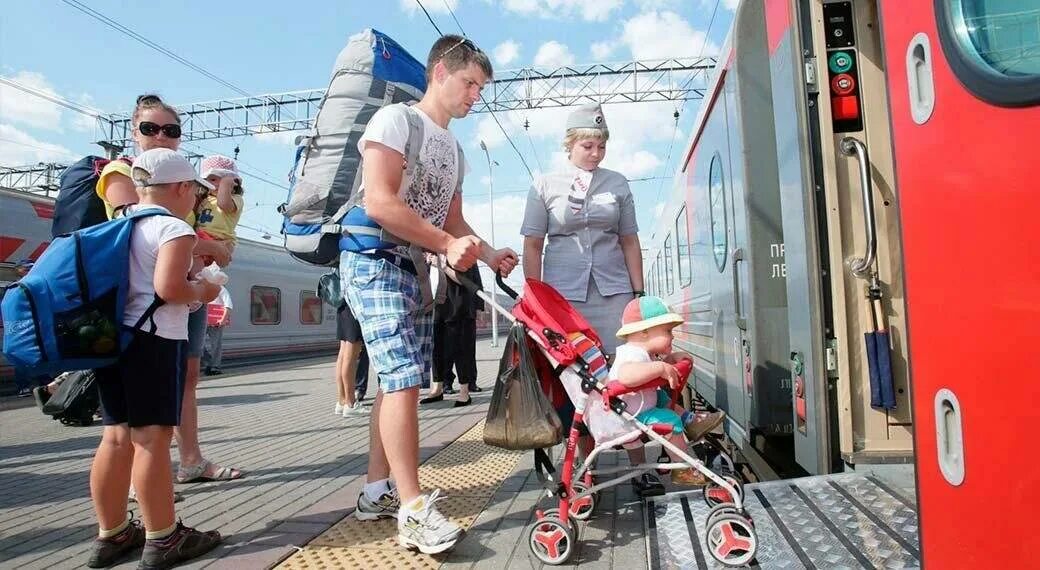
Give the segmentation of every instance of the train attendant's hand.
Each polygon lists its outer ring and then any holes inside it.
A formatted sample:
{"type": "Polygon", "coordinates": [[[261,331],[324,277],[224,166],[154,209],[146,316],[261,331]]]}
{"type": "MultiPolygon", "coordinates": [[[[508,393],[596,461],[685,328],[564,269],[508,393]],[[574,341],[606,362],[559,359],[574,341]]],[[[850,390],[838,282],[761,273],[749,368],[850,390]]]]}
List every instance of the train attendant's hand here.
{"type": "Polygon", "coordinates": [[[458,271],[466,271],[475,264],[480,253],[482,243],[480,239],[475,236],[469,235],[453,239],[449,244],[445,252],[448,264],[454,269],[458,271]]]}
{"type": "Polygon", "coordinates": [[[519,258],[515,251],[510,248],[502,248],[494,251],[488,262],[489,267],[501,274],[502,277],[507,277],[511,272],[519,264],[519,258]]]}

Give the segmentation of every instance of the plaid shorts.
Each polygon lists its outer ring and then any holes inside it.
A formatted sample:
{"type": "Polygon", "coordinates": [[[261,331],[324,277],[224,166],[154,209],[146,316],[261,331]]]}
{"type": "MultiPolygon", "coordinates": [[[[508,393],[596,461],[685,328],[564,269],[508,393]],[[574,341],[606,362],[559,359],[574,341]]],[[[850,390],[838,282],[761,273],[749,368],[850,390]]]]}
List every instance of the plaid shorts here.
{"type": "Polygon", "coordinates": [[[422,304],[422,298],[417,276],[386,260],[343,250],[340,257],[340,274],[345,298],[359,323],[371,364],[378,375],[380,388],[386,393],[417,387],[431,373],[433,313],[417,314],[422,304]]]}

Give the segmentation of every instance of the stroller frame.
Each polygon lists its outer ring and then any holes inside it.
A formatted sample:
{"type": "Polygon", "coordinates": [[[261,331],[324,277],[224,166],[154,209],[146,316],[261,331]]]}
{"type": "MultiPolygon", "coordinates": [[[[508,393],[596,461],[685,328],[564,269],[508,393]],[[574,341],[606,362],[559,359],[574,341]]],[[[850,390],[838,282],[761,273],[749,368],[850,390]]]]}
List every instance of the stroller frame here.
{"type": "MultiPolygon", "coordinates": [[[[557,565],[566,563],[575,550],[576,528],[570,519],[587,520],[593,513],[599,491],[625,482],[648,472],[692,468],[703,474],[710,482],[704,489],[704,498],[712,508],[706,522],[705,542],[712,557],[726,566],[742,566],[753,560],[757,549],[758,541],[752,520],[746,512],[742,485],[734,476],[719,475],[694,456],[678,447],[653,427],[642,422],[626,410],[626,402],[615,396],[607,400],[612,411],[633,425],[636,430],[596,445],[576,471],[575,466],[581,425],[585,424],[584,411],[588,405],[599,405],[597,401],[609,389],[591,375],[589,365],[579,354],[573,363],[566,367],[579,375],[586,405],[573,402],[576,408],[567,438],[560,479],[554,482],[552,462],[545,450],[535,450],[535,467],[539,477],[547,487],[546,496],[559,496],[558,507],[536,511],[537,519],[529,533],[529,545],[534,555],[545,564],[557,565]],[[603,452],[644,437],[659,445],[683,461],[664,463],[643,463],[635,466],[593,469],[594,462],[603,452]],[[623,474],[593,485],[592,475],[613,475],[623,474]]],[[[493,310],[501,314],[513,325],[522,324],[528,336],[534,340],[553,367],[559,369],[560,365],[539,336],[482,290],[462,276],[457,276],[459,282],[472,290],[493,310]]],[[[567,342],[560,332],[546,328],[543,332],[549,342],[567,342]]],[[[520,296],[496,274],[496,280],[499,287],[515,300],[520,296]]],[[[732,460],[726,456],[726,462],[732,467],[732,460]]],[[[645,385],[633,389],[646,389],[645,385]]]]}

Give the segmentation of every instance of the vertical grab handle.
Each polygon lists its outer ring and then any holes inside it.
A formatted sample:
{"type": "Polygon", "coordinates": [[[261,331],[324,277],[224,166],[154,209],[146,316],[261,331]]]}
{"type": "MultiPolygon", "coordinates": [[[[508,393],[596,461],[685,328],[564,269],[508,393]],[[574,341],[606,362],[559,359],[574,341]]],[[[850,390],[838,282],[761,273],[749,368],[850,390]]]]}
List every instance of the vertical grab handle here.
{"type": "Polygon", "coordinates": [[[954,486],[958,486],[962,484],[965,477],[965,463],[961,408],[958,398],[951,390],[944,388],[937,391],[934,402],[936,427],[936,444],[940,471],[947,482],[954,486]]]}
{"type": "Polygon", "coordinates": [[[863,257],[854,257],[849,260],[849,265],[854,275],[861,277],[866,276],[875,262],[877,249],[876,221],[874,208],[869,156],[865,145],[855,137],[847,136],[840,141],[840,149],[843,154],[856,157],[859,168],[867,246],[867,251],[863,257]]]}
{"type": "Polygon", "coordinates": [[[738,263],[744,260],[744,253],[741,247],[733,250],[731,257],[732,261],[734,308],[734,312],[736,325],[742,330],[747,330],[747,321],[743,312],[742,293],[740,287],[740,282],[738,268],[738,263]]]}

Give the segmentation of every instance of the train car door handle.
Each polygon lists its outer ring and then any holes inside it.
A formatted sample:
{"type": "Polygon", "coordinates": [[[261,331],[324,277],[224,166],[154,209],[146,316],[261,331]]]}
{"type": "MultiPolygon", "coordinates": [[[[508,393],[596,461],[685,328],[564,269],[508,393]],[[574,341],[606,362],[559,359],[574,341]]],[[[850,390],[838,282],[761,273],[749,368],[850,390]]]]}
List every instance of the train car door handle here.
{"type": "Polygon", "coordinates": [[[740,286],[740,281],[738,269],[738,263],[744,261],[744,253],[742,248],[737,248],[733,250],[731,257],[732,261],[733,279],[734,313],[736,325],[742,330],[747,330],[747,320],[743,313],[743,304],[741,300],[742,293],[740,286]]]}
{"type": "Polygon", "coordinates": [[[921,125],[928,121],[933,112],[935,103],[935,92],[931,56],[930,40],[927,34],[922,32],[915,35],[909,44],[906,56],[906,66],[908,90],[911,114],[915,123],[921,125]]]}
{"type": "Polygon", "coordinates": [[[848,156],[854,156],[857,160],[859,169],[867,247],[867,251],[863,257],[854,257],[849,260],[849,266],[854,275],[858,277],[864,277],[868,275],[875,261],[877,249],[876,223],[873,199],[869,156],[865,145],[855,137],[847,136],[841,140],[840,147],[841,152],[848,156]]]}
{"type": "Polygon", "coordinates": [[[936,428],[936,444],[940,471],[948,483],[957,487],[963,483],[965,476],[965,462],[961,407],[955,394],[946,387],[937,391],[934,401],[936,428]]]}

